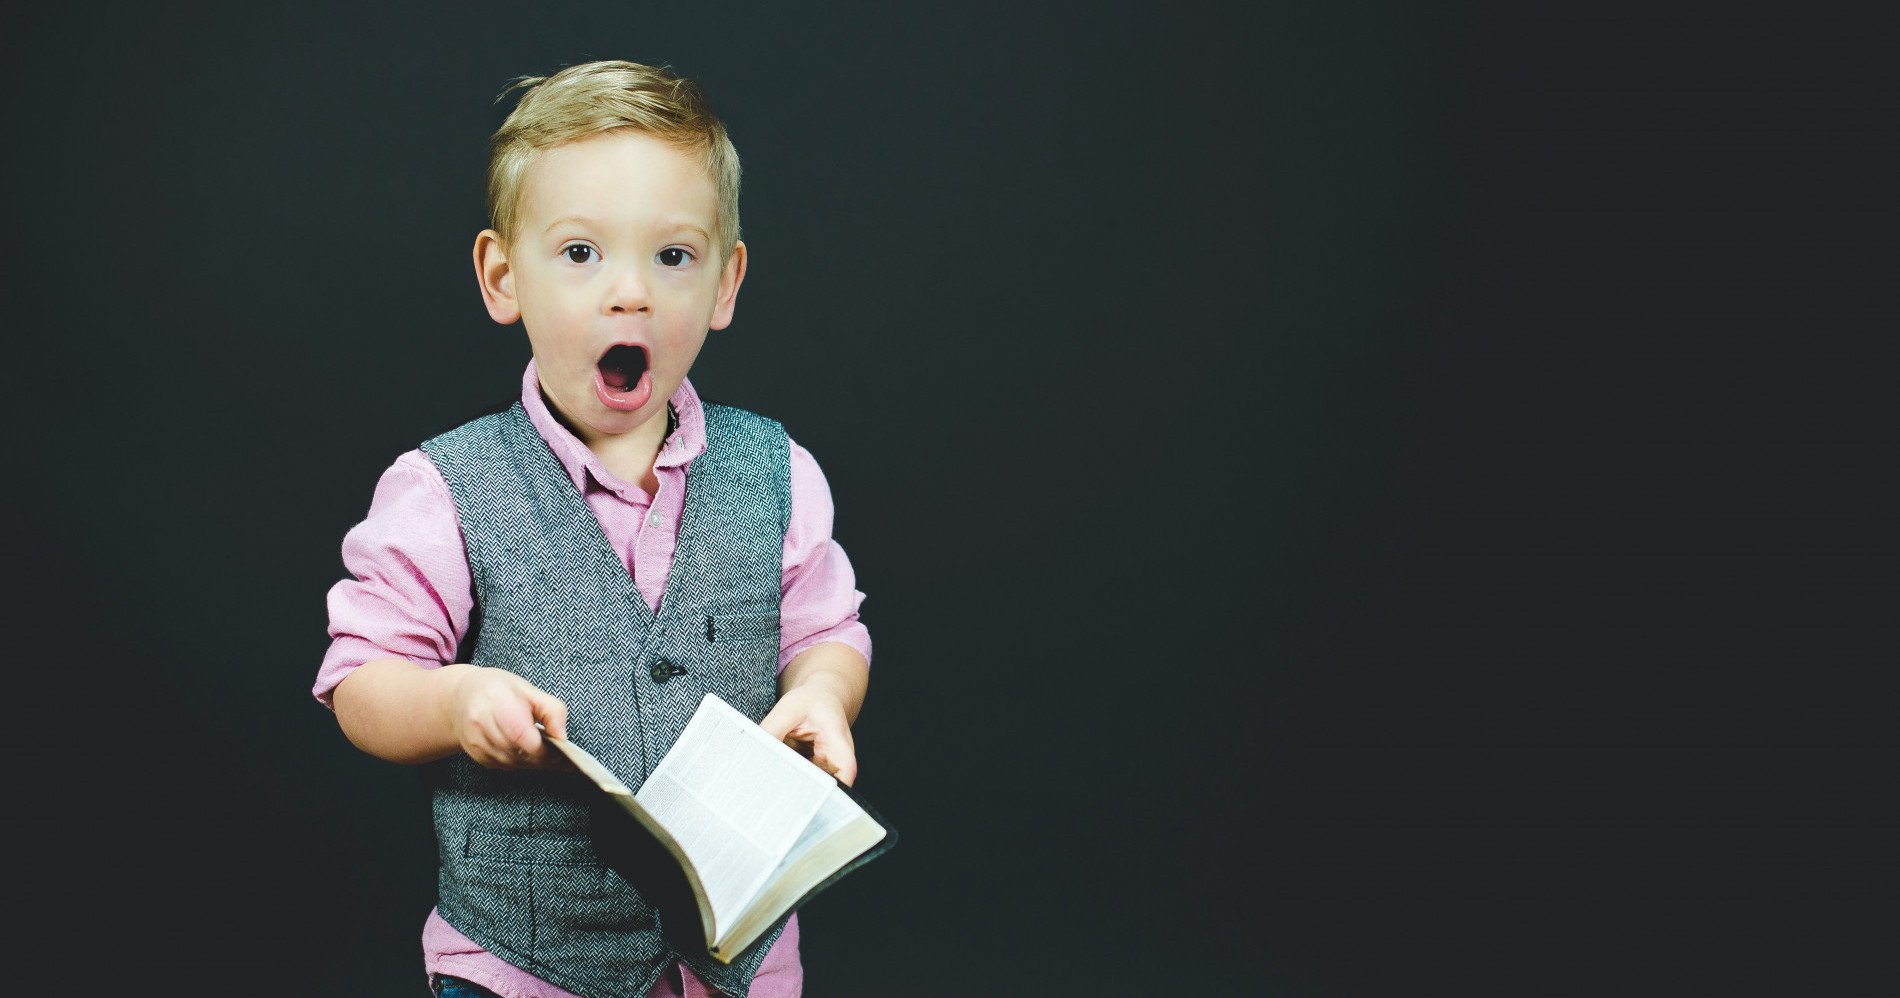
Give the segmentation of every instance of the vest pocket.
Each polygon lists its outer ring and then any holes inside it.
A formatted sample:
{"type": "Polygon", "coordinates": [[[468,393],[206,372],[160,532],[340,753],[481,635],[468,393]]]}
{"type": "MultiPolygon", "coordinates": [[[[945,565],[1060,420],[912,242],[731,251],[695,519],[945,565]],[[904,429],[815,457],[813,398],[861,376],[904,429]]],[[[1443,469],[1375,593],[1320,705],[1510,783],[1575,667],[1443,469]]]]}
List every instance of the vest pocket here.
{"type": "Polygon", "coordinates": [[[523,865],[595,865],[597,861],[591,839],[581,836],[544,833],[532,836],[470,829],[467,834],[465,855],[471,858],[523,865]]]}
{"type": "Polygon", "coordinates": [[[755,721],[762,718],[777,700],[777,661],[779,646],[775,631],[771,637],[744,641],[711,642],[701,654],[709,689],[718,694],[735,708],[755,721]]]}
{"type": "Polygon", "coordinates": [[[545,911],[558,911],[562,928],[568,933],[583,933],[595,931],[632,932],[650,930],[656,927],[655,913],[644,897],[624,880],[620,874],[603,867],[587,868],[537,868],[531,872],[537,904],[545,911]]]}
{"type": "Polygon", "coordinates": [[[713,643],[754,641],[769,639],[776,643],[779,637],[780,617],[778,611],[746,613],[714,613],[707,617],[707,639],[713,643]]]}
{"type": "MultiPolygon", "coordinates": [[[[500,943],[556,966],[579,965],[603,947],[628,948],[628,933],[648,933],[657,927],[656,915],[650,903],[617,872],[599,863],[590,837],[571,833],[515,834],[469,829],[464,853],[455,866],[461,889],[455,909],[467,912],[500,943]],[[615,937],[608,943],[600,943],[601,932],[615,937]]],[[[635,951],[651,947],[639,940],[635,951]]]]}
{"type": "Polygon", "coordinates": [[[758,721],[777,700],[777,661],[780,637],[780,615],[775,608],[767,611],[747,611],[713,612],[707,618],[708,653],[716,678],[715,689],[742,713],[758,721]]]}

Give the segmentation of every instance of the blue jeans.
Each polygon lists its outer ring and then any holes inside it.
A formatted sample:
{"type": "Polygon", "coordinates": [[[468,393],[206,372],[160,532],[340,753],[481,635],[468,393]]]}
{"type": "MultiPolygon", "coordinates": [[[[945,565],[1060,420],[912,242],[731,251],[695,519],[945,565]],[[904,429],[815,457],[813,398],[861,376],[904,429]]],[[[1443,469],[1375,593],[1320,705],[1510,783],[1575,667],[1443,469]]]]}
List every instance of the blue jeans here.
{"type": "Polygon", "coordinates": [[[500,998],[494,992],[468,981],[447,975],[438,975],[435,993],[439,998],[500,998]]]}

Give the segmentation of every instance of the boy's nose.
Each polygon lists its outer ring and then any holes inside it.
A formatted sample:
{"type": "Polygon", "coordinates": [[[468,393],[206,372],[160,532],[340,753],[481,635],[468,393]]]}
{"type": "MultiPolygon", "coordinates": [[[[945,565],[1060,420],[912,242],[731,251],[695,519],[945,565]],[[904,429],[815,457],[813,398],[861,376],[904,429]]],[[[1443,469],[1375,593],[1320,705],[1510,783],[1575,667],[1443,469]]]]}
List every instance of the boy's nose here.
{"type": "Polygon", "coordinates": [[[625,268],[614,275],[604,302],[604,310],[609,314],[617,314],[642,311],[648,309],[649,303],[644,281],[636,268],[625,268]]]}

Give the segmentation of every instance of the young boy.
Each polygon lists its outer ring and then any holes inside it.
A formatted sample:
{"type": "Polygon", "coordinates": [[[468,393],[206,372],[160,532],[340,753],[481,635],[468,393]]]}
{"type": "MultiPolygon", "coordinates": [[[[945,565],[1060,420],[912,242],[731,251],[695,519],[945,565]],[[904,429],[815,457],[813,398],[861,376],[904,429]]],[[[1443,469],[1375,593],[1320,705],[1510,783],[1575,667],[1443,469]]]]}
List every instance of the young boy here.
{"type": "Polygon", "coordinates": [[[343,541],[348,578],[329,593],[332,643],[313,688],[357,747],[383,759],[431,766],[441,899],[423,929],[426,971],[437,993],[536,998],[731,994],[776,997],[801,993],[796,917],[729,967],[693,947],[672,948],[649,901],[593,854],[589,790],[536,730],[572,737],[636,787],[676,737],[704,691],[718,694],[848,784],[857,773],[850,728],[866,690],[870,646],[849,561],[830,535],[833,506],[818,465],[770,419],[702,401],[685,378],[709,331],[729,325],[748,259],[739,235],[737,154],[696,86],[663,70],[624,62],[594,62],[521,83],[526,92],[491,142],[487,197],[493,226],[476,237],[473,264],[489,314],[503,325],[521,320],[533,349],[516,404],[436,437],[398,459],[380,480],[369,514],[343,541]]]}

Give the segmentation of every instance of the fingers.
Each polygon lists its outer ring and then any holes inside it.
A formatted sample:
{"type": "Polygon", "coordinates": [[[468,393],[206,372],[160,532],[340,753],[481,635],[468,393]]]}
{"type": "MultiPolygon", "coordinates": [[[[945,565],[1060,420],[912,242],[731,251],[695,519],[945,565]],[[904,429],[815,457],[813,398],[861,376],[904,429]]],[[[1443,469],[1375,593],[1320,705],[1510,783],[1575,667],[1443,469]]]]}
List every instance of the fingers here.
{"type": "Polygon", "coordinates": [[[563,702],[515,675],[496,669],[484,669],[469,678],[466,695],[462,697],[457,724],[458,739],[465,753],[475,762],[487,768],[512,769],[558,766],[558,752],[551,749],[534,724],[538,719],[553,735],[565,736],[566,708],[563,702]]]}
{"type": "Polygon", "coordinates": [[[780,700],[759,723],[761,728],[776,739],[784,741],[795,725],[802,719],[794,709],[794,705],[785,700],[780,700]]]}
{"type": "Polygon", "coordinates": [[[492,718],[474,721],[465,727],[462,742],[463,751],[475,762],[487,768],[500,769],[520,768],[526,761],[522,752],[511,739],[503,727],[492,718]]]}
{"type": "Polygon", "coordinates": [[[527,714],[525,723],[511,733],[510,744],[516,762],[511,768],[567,768],[568,764],[565,756],[546,741],[542,734],[542,727],[550,737],[565,738],[566,707],[563,701],[523,680],[520,684],[521,703],[527,714]]]}
{"type": "Polygon", "coordinates": [[[539,721],[553,737],[566,739],[565,727],[567,712],[565,704],[559,699],[529,685],[529,700],[535,720],[539,721]]]}
{"type": "Polygon", "coordinates": [[[857,775],[854,741],[844,711],[834,699],[800,689],[785,694],[760,723],[761,728],[807,758],[846,785],[852,785],[857,775]]]}
{"type": "Polygon", "coordinates": [[[814,738],[811,751],[811,758],[814,763],[838,779],[840,783],[849,786],[854,783],[857,772],[854,744],[848,728],[841,731],[820,735],[814,738]]]}
{"type": "Polygon", "coordinates": [[[524,699],[511,706],[505,713],[497,714],[509,750],[520,758],[529,759],[539,754],[543,744],[541,733],[535,726],[532,701],[524,699]]]}
{"type": "Polygon", "coordinates": [[[543,743],[539,732],[534,727],[534,715],[528,698],[518,694],[496,697],[491,714],[478,722],[475,728],[478,739],[470,754],[477,762],[492,768],[508,769],[525,768],[534,765],[543,743]]]}
{"type": "Polygon", "coordinates": [[[841,717],[819,714],[804,718],[794,725],[781,740],[846,785],[851,785],[857,774],[854,742],[850,730],[841,717]]]}

